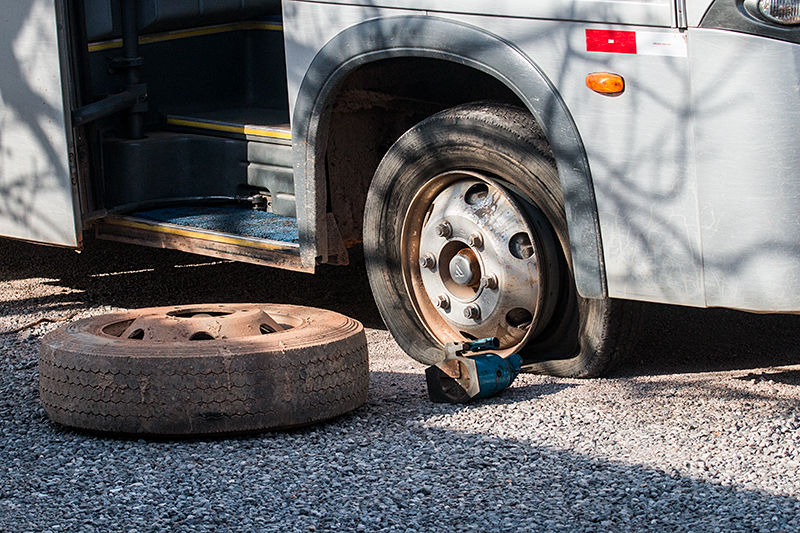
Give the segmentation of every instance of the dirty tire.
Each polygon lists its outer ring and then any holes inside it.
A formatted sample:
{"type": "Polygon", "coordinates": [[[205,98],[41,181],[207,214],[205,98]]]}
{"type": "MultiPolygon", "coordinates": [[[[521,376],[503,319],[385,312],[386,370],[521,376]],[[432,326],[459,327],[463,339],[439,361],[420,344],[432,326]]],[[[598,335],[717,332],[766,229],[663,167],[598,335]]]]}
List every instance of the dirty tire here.
{"type": "Polygon", "coordinates": [[[414,273],[405,272],[406,265],[414,265],[419,257],[408,258],[409,251],[403,248],[403,233],[408,214],[419,192],[436,187],[436,181],[454,173],[469,172],[484,176],[515,196],[521,205],[531,206],[544,217],[536,227],[552,236],[555,246],[540,262],[547,265],[551,276],[543,308],[552,309],[514,349],[523,357],[525,371],[567,377],[596,377],[607,373],[622,362],[635,344],[641,314],[638,302],[609,299],[585,299],[578,294],[572,272],[570,245],[563,195],[553,155],[542,130],[528,110],[509,105],[481,102],[452,108],[432,116],[410,129],[390,148],[377,169],[368,194],[364,218],[364,245],[368,276],[379,311],[398,344],[413,358],[425,364],[436,364],[444,358],[443,342],[469,340],[454,331],[436,330],[436,323],[426,321],[424,316],[435,316],[434,302],[411,298],[415,287],[408,284],[414,273]]]}
{"type": "Polygon", "coordinates": [[[293,326],[285,331],[230,339],[172,342],[159,342],[122,338],[109,334],[146,311],[171,311],[174,307],[155,308],[102,315],[77,321],[47,334],[42,340],[39,367],[40,396],[48,416],[57,423],[81,429],[119,434],[176,435],[229,434],[289,428],[323,421],[346,413],[362,405],[367,399],[369,376],[366,337],[359,322],[334,312],[306,307],[285,305],[257,305],[280,323],[293,326]]]}

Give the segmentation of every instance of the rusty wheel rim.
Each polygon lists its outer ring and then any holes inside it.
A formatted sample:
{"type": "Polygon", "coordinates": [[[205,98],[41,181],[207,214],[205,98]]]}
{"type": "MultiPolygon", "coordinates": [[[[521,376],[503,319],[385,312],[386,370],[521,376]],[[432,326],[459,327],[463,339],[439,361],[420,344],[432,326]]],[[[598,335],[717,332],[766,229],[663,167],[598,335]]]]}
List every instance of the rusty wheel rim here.
{"type": "Polygon", "coordinates": [[[442,344],[497,336],[500,340],[500,353],[509,353],[519,350],[528,340],[543,317],[546,278],[541,273],[540,257],[543,252],[537,234],[515,197],[493,179],[472,171],[455,171],[438,175],[419,191],[409,206],[401,237],[403,276],[411,302],[428,331],[442,344]]]}
{"type": "Polygon", "coordinates": [[[246,304],[207,304],[203,305],[185,305],[145,310],[134,319],[128,319],[111,323],[102,329],[102,335],[123,339],[162,342],[204,341],[238,339],[278,333],[300,326],[303,320],[293,316],[280,314],[269,314],[259,306],[246,304]]]}

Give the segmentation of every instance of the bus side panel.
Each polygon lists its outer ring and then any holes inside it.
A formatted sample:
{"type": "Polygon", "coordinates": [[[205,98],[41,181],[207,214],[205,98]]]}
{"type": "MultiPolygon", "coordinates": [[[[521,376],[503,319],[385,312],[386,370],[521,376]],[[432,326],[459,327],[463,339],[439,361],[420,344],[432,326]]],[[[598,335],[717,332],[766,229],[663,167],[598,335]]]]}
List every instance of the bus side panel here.
{"type": "Polygon", "coordinates": [[[685,0],[688,25],[690,27],[694,27],[698,26],[706,13],[713,2],[713,0],[685,0]]]}
{"type": "Polygon", "coordinates": [[[800,311],[800,86],[800,45],[761,37],[719,30],[689,29],[693,98],[697,141],[699,191],[705,275],[708,305],[759,311],[800,311]]]}
{"type": "Polygon", "coordinates": [[[59,27],[54,0],[18,0],[4,3],[0,20],[0,235],[37,242],[68,246],[78,246],[78,231],[74,206],[62,81],[62,66],[59,57],[59,27]]]}
{"type": "Polygon", "coordinates": [[[328,0],[324,3],[354,5],[398,9],[411,9],[432,14],[454,13],[525,18],[586,21],[657,26],[671,26],[674,22],[673,0],[554,0],[542,1],[520,0],[497,0],[490,2],[483,0],[328,0]]]}
{"type": "MultiPolygon", "coordinates": [[[[439,13],[433,18],[450,20],[501,38],[515,46],[539,67],[563,100],[574,121],[587,154],[597,205],[609,296],[695,306],[705,306],[690,101],[688,57],[682,35],[677,29],[603,25],[595,23],[552,21],[439,13]],[[616,53],[613,47],[606,51],[589,51],[586,31],[622,31],[642,37],[639,53],[616,53]],[[627,88],[619,97],[602,96],[586,88],[585,79],[590,72],[609,71],[624,76],[627,88]]],[[[343,29],[360,15],[355,7],[299,2],[284,4],[287,23],[287,53],[299,52],[293,59],[310,59],[289,63],[290,95],[296,95],[309,61],[334,33],[343,29]],[[302,31],[307,28],[290,23],[295,20],[315,21],[325,32],[302,31]]],[[[386,35],[394,35],[398,19],[385,18],[386,35]]],[[[453,49],[448,52],[468,54],[474,43],[462,42],[463,50],[453,49]]],[[[549,96],[541,94],[523,94],[523,100],[531,101],[549,96]]],[[[363,8],[362,19],[385,14],[363,8]]],[[[505,79],[515,79],[519,72],[499,72],[505,79]]]]}

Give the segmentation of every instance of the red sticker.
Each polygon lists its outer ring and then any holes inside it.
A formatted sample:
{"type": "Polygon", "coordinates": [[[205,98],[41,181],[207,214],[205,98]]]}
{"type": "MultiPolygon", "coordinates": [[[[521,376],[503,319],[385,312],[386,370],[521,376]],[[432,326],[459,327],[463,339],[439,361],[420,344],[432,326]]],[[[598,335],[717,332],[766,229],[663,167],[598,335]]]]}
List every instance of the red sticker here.
{"type": "Polygon", "coordinates": [[[636,37],[635,31],[621,31],[601,30],[585,29],[587,51],[592,52],[622,53],[627,54],[637,54],[636,37]]]}

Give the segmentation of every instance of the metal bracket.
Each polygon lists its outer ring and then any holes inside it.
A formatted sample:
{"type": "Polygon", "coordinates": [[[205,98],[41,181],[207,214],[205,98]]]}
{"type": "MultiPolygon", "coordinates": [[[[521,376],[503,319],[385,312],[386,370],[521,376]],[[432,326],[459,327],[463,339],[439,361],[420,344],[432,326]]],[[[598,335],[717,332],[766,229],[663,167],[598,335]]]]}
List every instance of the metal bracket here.
{"type": "Polygon", "coordinates": [[[676,0],[676,24],[678,29],[688,29],[688,16],[686,12],[686,0],[676,0]]]}
{"type": "Polygon", "coordinates": [[[148,110],[147,84],[128,85],[125,91],[108,96],[102,100],[93,103],[75,110],[72,113],[72,121],[74,126],[80,126],[92,121],[107,117],[119,112],[127,110],[136,113],[142,113],[148,110]]]}
{"type": "Polygon", "coordinates": [[[148,111],[148,87],[146,83],[142,83],[138,84],[125,86],[125,91],[133,94],[135,98],[135,102],[131,111],[134,113],[143,113],[148,111]]]}
{"type": "Polygon", "coordinates": [[[130,58],[120,57],[107,57],[107,67],[109,74],[114,74],[116,71],[139,67],[143,66],[144,60],[140,55],[139,57],[130,58]]]}
{"type": "Polygon", "coordinates": [[[453,342],[445,344],[445,360],[454,359],[462,355],[466,352],[478,353],[490,350],[495,350],[499,349],[499,338],[493,337],[468,342],[460,343],[453,342]]]}

